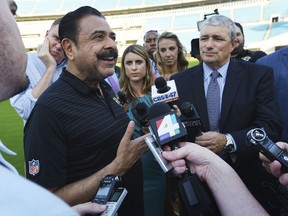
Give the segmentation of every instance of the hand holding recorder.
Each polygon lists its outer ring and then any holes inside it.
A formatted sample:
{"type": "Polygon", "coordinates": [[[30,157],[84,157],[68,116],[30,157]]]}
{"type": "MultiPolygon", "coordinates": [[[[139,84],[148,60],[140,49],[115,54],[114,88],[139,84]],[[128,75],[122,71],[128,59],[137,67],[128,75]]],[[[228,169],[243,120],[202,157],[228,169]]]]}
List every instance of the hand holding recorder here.
{"type": "Polygon", "coordinates": [[[93,202],[107,206],[106,210],[100,215],[103,216],[114,216],[116,213],[128,192],[125,188],[119,187],[120,181],[121,183],[121,178],[118,176],[112,175],[108,175],[103,177],[100,184],[97,192],[92,202],[93,202]]]}
{"type": "Polygon", "coordinates": [[[271,140],[268,137],[264,129],[262,128],[257,128],[250,130],[247,134],[246,141],[247,145],[252,145],[257,148],[260,153],[261,153],[271,161],[277,160],[281,165],[282,171],[286,173],[288,172],[288,152],[284,150],[283,150],[271,140]]]}
{"type": "Polygon", "coordinates": [[[271,140],[267,136],[264,129],[260,128],[251,129],[247,134],[246,142],[248,145],[252,145],[257,148],[260,153],[259,156],[262,162],[263,167],[270,173],[276,177],[279,178],[279,182],[284,186],[288,187],[288,144],[283,142],[277,142],[276,144],[271,140]]]}

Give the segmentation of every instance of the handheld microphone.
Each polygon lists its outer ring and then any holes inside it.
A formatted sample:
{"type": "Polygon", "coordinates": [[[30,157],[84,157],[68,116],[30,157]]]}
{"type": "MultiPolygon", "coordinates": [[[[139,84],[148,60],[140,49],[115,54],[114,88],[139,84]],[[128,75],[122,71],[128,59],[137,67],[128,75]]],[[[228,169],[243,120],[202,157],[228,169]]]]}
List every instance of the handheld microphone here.
{"type": "Polygon", "coordinates": [[[193,142],[195,142],[195,137],[202,135],[201,126],[200,116],[199,115],[192,103],[187,102],[185,102],[181,104],[180,108],[181,114],[180,118],[182,122],[186,128],[188,135],[187,133],[186,141],[193,142]]]}
{"type": "Polygon", "coordinates": [[[154,156],[160,166],[165,173],[172,169],[173,167],[171,163],[162,157],[162,145],[169,144],[174,149],[178,147],[178,143],[174,141],[186,135],[187,133],[183,125],[178,117],[175,112],[170,109],[169,105],[163,102],[152,104],[148,112],[149,125],[149,129],[152,136],[146,137],[145,142],[154,156]]]}
{"type": "Polygon", "coordinates": [[[164,102],[169,104],[172,109],[174,102],[172,101],[178,100],[178,94],[175,82],[174,80],[169,80],[167,83],[166,81],[163,77],[159,77],[155,79],[155,85],[152,86],[151,90],[151,94],[153,103],[164,102]]]}
{"type": "Polygon", "coordinates": [[[148,117],[148,111],[147,107],[144,102],[140,102],[132,109],[132,113],[135,119],[139,122],[142,127],[147,127],[149,126],[148,117]]]}
{"type": "Polygon", "coordinates": [[[155,85],[157,89],[157,93],[164,93],[168,92],[171,88],[170,86],[167,86],[167,84],[166,80],[162,77],[158,77],[157,79],[156,77],[155,84],[155,85]]]}
{"type": "MultiPolygon", "coordinates": [[[[158,149],[165,145],[169,145],[173,151],[180,147],[177,142],[181,138],[187,134],[187,132],[182,123],[174,111],[171,111],[169,106],[165,103],[156,103],[151,106],[148,113],[149,121],[149,127],[151,134],[153,134],[158,145],[158,149]]],[[[191,174],[188,165],[187,170],[179,181],[178,186],[180,192],[181,198],[185,205],[186,209],[188,215],[214,215],[218,210],[216,204],[210,191],[206,183],[201,182],[196,174],[191,174]]],[[[152,152],[159,164],[163,168],[163,164],[167,166],[167,161],[163,161],[161,157],[161,151],[158,151],[158,155],[153,153],[153,150],[152,152]]],[[[188,109],[188,116],[191,115],[191,106],[190,106],[190,112],[188,109]]],[[[184,109],[184,114],[185,113],[186,109],[184,109]]]]}
{"type": "Polygon", "coordinates": [[[117,94],[121,103],[122,107],[123,105],[128,103],[127,100],[125,93],[121,91],[118,91],[117,94]]]}
{"type": "Polygon", "coordinates": [[[174,111],[171,111],[170,107],[165,103],[164,102],[160,102],[152,105],[149,110],[148,115],[149,121],[150,131],[154,136],[156,140],[157,144],[158,142],[160,146],[167,144],[173,149],[177,148],[177,146],[175,146],[175,142],[178,142],[180,138],[181,138],[187,135],[187,132],[184,126],[174,111]]]}

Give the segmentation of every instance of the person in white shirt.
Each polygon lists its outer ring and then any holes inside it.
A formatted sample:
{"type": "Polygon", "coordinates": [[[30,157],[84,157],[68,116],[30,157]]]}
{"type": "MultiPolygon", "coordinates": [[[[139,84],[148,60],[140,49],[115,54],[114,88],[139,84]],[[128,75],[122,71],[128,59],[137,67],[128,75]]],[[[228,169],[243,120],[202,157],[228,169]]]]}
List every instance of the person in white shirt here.
{"type": "Polygon", "coordinates": [[[52,24],[50,30],[46,32],[46,36],[44,42],[38,46],[37,52],[28,52],[28,60],[26,69],[26,73],[30,81],[30,85],[26,90],[11,98],[10,102],[12,106],[20,116],[26,122],[37,100],[40,96],[51,84],[57,80],[62,72],[62,68],[66,66],[66,61],[59,39],[58,33],[59,25],[61,18],[57,18],[52,24]]]}

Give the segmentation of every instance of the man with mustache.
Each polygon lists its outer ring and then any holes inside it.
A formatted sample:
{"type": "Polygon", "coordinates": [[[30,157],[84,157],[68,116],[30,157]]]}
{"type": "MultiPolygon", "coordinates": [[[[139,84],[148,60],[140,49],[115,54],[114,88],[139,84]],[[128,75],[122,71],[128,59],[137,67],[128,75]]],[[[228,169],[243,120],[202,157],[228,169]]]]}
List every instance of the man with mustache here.
{"type": "MultiPolygon", "coordinates": [[[[31,211],[35,215],[67,215],[74,216],[101,213],[106,209],[106,205],[101,205],[89,202],[73,206],[75,211],[60,199],[46,190],[18,175],[17,170],[2,156],[2,152],[14,155],[15,153],[8,149],[0,140],[0,174],[1,178],[0,185],[0,191],[1,215],[31,215],[31,211]],[[12,198],[18,202],[16,209],[12,202],[6,202],[12,198]]],[[[11,0],[6,1],[0,1],[0,21],[1,31],[0,33],[2,40],[0,40],[0,102],[18,93],[28,87],[29,83],[25,72],[27,61],[27,55],[15,21],[12,16],[16,14],[17,8],[11,6],[11,0]]]]}
{"type": "Polygon", "coordinates": [[[54,82],[58,79],[61,73],[63,68],[66,64],[65,58],[59,39],[58,33],[59,25],[61,18],[57,18],[52,24],[50,30],[47,31],[44,42],[38,46],[37,52],[28,52],[28,60],[27,64],[26,73],[30,80],[30,85],[26,90],[15,96],[10,100],[11,104],[19,115],[24,119],[24,122],[26,122],[37,100],[44,91],[54,82]]]}
{"type": "Polygon", "coordinates": [[[117,175],[123,177],[120,186],[127,188],[128,193],[118,212],[118,216],[143,215],[143,191],[142,166],[139,160],[142,154],[148,149],[144,141],[144,135],[134,140],[129,140],[134,130],[134,123],[129,121],[127,114],[115,100],[115,96],[110,86],[104,79],[113,74],[118,54],[115,38],[115,34],[111,29],[104,16],[97,10],[87,5],[65,15],[62,19],[59,26],[59,39],[66,56],[67,64],[58,80],[51,85],[39,98],[26,124],[24,131],[24,150],[26,166],[26,177],[50,190],[71,205],[74,205],[92,200],[103,177],[109,174],[117,175]]]}

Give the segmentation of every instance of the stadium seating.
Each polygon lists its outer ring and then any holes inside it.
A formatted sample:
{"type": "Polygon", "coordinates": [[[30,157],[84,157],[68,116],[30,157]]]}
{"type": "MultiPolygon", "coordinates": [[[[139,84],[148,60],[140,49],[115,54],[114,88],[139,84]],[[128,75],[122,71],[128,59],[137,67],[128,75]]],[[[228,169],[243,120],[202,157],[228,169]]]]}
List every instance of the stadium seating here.
{"type": "Polygon", "coordinates": [[[254,6],[256,7],[252,7],[238,8],[234,9],[234,20],[240,23],[253,22],[255,22],[260,21],[261,9],[261,7],[259,6],[254,6]],[[245,14],[245,16],[242,15],[245,14]]]}
{"type": "Polygon", "coordinates": [[[197,21],[201,20],[202,17],[199,16],[199,14],[188,14],[184,15],[178,15],[174,17],[174,21],[173,28],[174,30],[185,29],[190,29],[197,28],[197,21]]]}
{"type": "Polygon", "coordinates": [[[286,33],[288,33],[288,21],[284,22],[276,22],[272,24],[272,26],[269,37],[270,38],[286,33]]]}
{"type": "Polygon", "coordinates": [[[33,12],[33,14],[38,15],[42,15],[44,14],[49,15],[54,13],[58,13],[61,5],[61,1],[57,0],[49,0],[49,4],[47,4],[47,0],[37,0],[33,12]]]}
{"type": "MultiPolygon", "coordinates": [[[[197,27],[197,21],[203,20],[205,14],[210,14],[217,8],[220,14],[227,16],[243,25],[246,40],[245,44],[247,48],[261,49],[260,45],[255,46],[255,42],[265,41],[265,49],[271,38],[288,32],[288,7],[287,0],[273,0],[233,1],[225,0],[217,4],[215,0],[207,1],[184,0],[110,0],[106,1],[100,0],[36,0],[16,0],[18,6],[18,10],[16,19],[25,45],[27,49],[35,49],[42,40],[44,35],[54,18],[61,16],[70,11],[84,5],[88,5],[94,7],[103,12],[112,29],[116,32],[117,37],[116,42],[121,53],[129,44],[134,43],[143,44],[143,35],[148,30],[158,30],[159,34],[165,31],[171,31],[178,35],[182,43],[186,47],[188,54],[190,51],[190,45],[191,39],[200,36],[197,27]]],[[[284,45],[288,43],[283,40],[284,45]]],[[[273,48],[273,41],[270,45],[273,48]]]]}
{"type": "Polygon", "coordinates": [[[250,43],[258,42],[263,40],[264,38],[265,33],[268,29],[269,25],[267,24],[254,24],[256,25],[248,26],[243,26],[244,30],[245,38],[245,43],[249,44],[250,43]]]}
{"type": "Polygon", "coordinates": [[[76,9],[84,5],[94,6],[93,3],[95,1],[91,0],[84,0],[78,1],[64,0],[62,5],[60,11],[63,11],[68,12],[76,9]]]}
{"type": "Polygon", "coordinates": [[[158,30],[159,32],[168,31],[170,30],[171,22],[171,17],[167,16],[166,17],[162,17],[148,18],[145,25],[144,26],[144,30],[145,32],[152,29],[154,30],[158,30]]]}
{"type": "Polygon", "coordinates": [[[273,0],[268,3],[270,4],[266,4],[264,7],[264,19],[268,20],[274,15],[286,17],[288,16],[288,7],[287,0],[273,0]]]}

